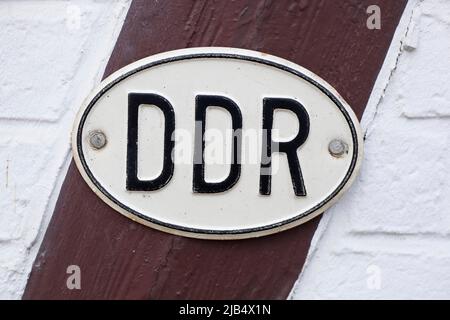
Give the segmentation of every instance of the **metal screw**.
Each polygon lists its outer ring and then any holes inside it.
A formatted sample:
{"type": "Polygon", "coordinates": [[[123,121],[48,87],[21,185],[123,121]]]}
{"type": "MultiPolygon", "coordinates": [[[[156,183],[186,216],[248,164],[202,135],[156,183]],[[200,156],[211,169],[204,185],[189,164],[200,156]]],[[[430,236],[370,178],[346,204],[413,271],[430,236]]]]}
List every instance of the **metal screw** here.
{"type": "Polygon", "coordinates": [[[345,154],[344,153],[348,152],[348,145],[344,142],[342,140],[336,139],[334,139],[329,143],[328,148],[328,149],[331,155],[335,157],[340,157],[345,154]]]}
{"type": "Polygon", "coordinates": [[[101,131],[97,130],[89,133],[89,142],[92,148],[96,149],[100,149],[104,147],[107,143],[107,139],[105,134],[101,131]]]}

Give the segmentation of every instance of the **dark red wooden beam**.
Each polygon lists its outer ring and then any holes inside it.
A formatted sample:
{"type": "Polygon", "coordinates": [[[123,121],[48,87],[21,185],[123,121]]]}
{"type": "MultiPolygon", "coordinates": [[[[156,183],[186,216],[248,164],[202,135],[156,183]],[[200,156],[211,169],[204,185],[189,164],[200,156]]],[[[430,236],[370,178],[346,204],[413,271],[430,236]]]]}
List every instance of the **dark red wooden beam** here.
{"type": "MultiPolygon", "coordinates": [[[[138,299],[185,298],[200,299],[285,299],[300,273],[319,218],[291,230],[274,235],[256,239],[233,241],[215,241],[188,239],[163,233],[135,223],[114,211],[91,192],[72,163],[69,169],[52,218],[36,260],[24,295],[25,299],[138,299]],[[81,269],[81,290],[69,290],[66,286],[66,270],[69,265],[78,265],[81,269]]],[[[160,1],[134,0],[107,67],[105,76],[136,60],[152,54],[174,49],[199,46],[218,46],[237,47],[257,50],[283,57],[310,69],[334,86],[361,117],[407,0],[320,0],[176,1],[160,1]],[[369,30],[366,26],[366,8],[374,3],[381,6],[382,30],[369,30]]]]}

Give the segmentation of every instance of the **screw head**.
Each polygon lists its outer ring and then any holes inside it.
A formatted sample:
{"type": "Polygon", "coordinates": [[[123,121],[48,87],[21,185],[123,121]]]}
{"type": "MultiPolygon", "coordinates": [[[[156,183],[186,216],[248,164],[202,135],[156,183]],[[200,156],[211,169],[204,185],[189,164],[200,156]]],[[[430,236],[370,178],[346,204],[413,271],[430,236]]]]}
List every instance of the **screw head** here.
{"type": "Polygon", "coordinates": [[[89,133],[89,142],[92,148],[96,149],[100,149],[104,147],[107,143],[107,139],[105,134],[101,131],[100,130],[96,130],[89,133]]]}
{"type": "Polygon", "coordinates": [[[348,153],[348,146],[346,143],[339,139],[334,139],[329,143],[328,148],[330,154],[335,157],[339,157],[343,156],[347,151],[348,153]]]}

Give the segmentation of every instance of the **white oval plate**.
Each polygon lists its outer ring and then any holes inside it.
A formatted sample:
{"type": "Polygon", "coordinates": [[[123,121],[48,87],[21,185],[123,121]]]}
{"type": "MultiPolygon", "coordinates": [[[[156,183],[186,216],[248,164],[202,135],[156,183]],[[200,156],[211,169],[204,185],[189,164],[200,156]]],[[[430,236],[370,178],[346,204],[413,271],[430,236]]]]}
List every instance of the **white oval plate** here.
{"type": "MultiPolygon", "coordinates": [[[[363,148],[362,136],[358,120],[349,106],[330,85],[313,73],[293,63],[277,57],[253,51],[230,48],[194,48],[167,52],[142,59],[119,70],[103,81],[86,100],[76,119],[72,137],[72,144],[75,161],[84,179],[99,197],[114,209],[137,222],[170,233],[191,237],[211,239],[237,239],[261,236],[288,229],[312,219],[335,203],[353,182],[361,164],[363,148]],[[216,95],[231,100],[238,106],[242,119],[242,149],[239,179],[222,192],[193,192],[193,165],[196,99],[200,95],[216,95]],[[127,152],[129,107],[128,96],[133,93],[159,95],[172,105],[175,122],[175,132],[180,134],[174,144],[173,155],[174,167],[169,179],[155,191],[127,190],[127,152]],[[271,193],[260,194],[263,109],[264,98],[285,98],[301,104],[309,117],[309,129],[306,140],[296,149],[306,195],[295,195],[286,153],[272,153],[271,193]],[[340,158],[330,154],[328,146],[334,138],[344,142],[347,148],[340,158]],[[107,144],[99,149],[93,148],[89,141],[91,133],[100,131],[106,136],[107,144]]],[[[163,165],[165,118],[161,110],[154,106],[142,105],[138,108],[137,178],[145,182],[156,178],[161,172],[163,165]]],[[[226,150],[231,150],[231,141],[226,140],[231,127],[231,114],[222,108],[208,108],[206,119],[207,139],[205,153],[205,182],[219,182],[229,175],[230,163],[213,163],[219,159],[228,159],[226,150]],[[222,145],[223,155],[219,154],[222,145]]],[[[278,141],[290,141],[304,126],[292,111],[278,109],[274,112],[273,135],[279,133],[278,141]]]]}

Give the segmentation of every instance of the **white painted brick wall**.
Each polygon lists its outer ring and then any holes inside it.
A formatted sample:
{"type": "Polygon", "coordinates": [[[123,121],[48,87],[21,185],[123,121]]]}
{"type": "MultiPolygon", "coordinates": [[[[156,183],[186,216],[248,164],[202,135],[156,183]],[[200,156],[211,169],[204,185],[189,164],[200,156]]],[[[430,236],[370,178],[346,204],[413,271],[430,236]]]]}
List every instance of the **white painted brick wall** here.
{"type": "Polygon", "coordinates": [[[131,0],[17,1],[0,1],[0,4],[0,86],[0,299],[13,299],[21,297],[27,278],[53,209],[70,157],[70,133],[73,119],[83,99],[100,80],[131,0]]]}
{"type": "Polygon", "coordinates": [[[450,0],[412,0],[408,4],[366,111],[363,118],[363,126],[366,131],[365,159],[360,177],[345,197],[333,208],[326,213],[315,235],[304,270],[291,294],[292,299],[322,298],[383,299],[450,298],[450,85],[450,0]]]}

